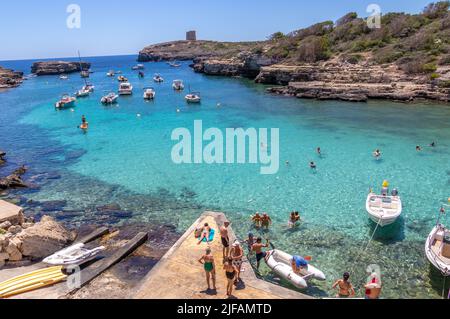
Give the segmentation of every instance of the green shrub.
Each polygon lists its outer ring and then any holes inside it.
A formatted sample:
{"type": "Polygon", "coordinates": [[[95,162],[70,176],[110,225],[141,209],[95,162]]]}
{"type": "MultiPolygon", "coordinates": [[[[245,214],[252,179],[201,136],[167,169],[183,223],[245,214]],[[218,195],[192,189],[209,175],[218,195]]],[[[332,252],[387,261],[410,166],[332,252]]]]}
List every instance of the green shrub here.
{"type": "Polygon", "coordinates": [[[439,86],[443,88],[450,88],[450,80],[444,80],[446,81],[441,81],[439,82],[439,86]]]}
{"type": "Polygon", "coordinates": [[[432,73],[430,76],[430,79],[433,80],[440,78],[440,74],[436,73],[432,73]]]}
{"type": "Polygon", "coordinates": [[[423,72],[428,73],[435,72],[437,69],[437,67],[435,63],[425,63],[427,64],[423,64],[422,67],[423,72]]]}

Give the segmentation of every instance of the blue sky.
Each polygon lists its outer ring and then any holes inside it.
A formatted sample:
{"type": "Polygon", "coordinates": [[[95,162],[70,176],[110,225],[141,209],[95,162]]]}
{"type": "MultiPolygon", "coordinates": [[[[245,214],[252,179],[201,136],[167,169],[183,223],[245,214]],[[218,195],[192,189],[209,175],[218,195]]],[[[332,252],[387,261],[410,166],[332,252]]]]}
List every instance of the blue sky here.
{"type": "Polygon", "coordinates": [[[413,13],[420,12],[432,0],[275,0],[118,0],[57,0],[13,0],[0,3],[0,60],[29,59],[75,56],[78,48],[84,56],[135,54],[146,45],[171,40],[184,39],[186,30],[195,29],[200,39],[231,41],[262,40],[275,31],[289,32],[325,20],[335,20],[350,11],[356,11],[361,16],[367,16],[366,9],[369,4],[374,3],[380,5],[383,13],[395,11],[413,13]],[[81,9],[81,29],[69,29],[66,25],[68,14],[65,10],[69,4],[78,4],[81,9]]]}

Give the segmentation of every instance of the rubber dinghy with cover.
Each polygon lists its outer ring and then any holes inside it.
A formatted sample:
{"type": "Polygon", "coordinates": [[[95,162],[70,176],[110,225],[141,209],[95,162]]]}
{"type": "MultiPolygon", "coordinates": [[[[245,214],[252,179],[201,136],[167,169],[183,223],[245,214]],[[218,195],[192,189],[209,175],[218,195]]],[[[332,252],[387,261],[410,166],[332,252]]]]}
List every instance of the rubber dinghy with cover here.
{"type": "Polygon", "coordinates": [[[280,250],[276,250],[268,251],[265,260],[269,268],[275,273],[279,276],[288,281],[297,288],[304,289],[308,287],[308,281],[312,279],[322,280],[320,281],[326,280],[324,273],[315,267],[305,261],[302,268],[300,269],[300,273],[295,273],[292,268],[292,264],[293,256],[280,250]]]}
{"type": "Polygon", "coordinates": [[[44,259],[43,262],[50,265],[79,265],[87,262],[97,257],[99,253],[105,250],[105,247],[101,246],[90,250],[86,248],[84,244],[80,243],[81,244],[76,244],[60,251],[44,259]]]}

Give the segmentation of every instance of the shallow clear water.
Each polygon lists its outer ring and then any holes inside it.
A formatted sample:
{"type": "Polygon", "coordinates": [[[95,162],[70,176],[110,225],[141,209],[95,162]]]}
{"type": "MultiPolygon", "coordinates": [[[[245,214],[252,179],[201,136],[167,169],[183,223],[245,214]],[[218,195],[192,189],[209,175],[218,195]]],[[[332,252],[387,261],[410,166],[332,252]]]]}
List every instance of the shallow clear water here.
{"type": "MultiPolygon", "coordinates": [[[[76,73],[66,82],[54,77],[41,77],[28,80],[19,88],[0,94],[0,146],[10,153],[11,162],[4,170],[21,163],[28,163],[35,172],[58,171],[63,178],[46,184],[38,191],[26,196],[36,200],[68,199],[70,209],[83,209],[94,205],[116,202],[135,212],[133,219],[152,222],[173,223],[182,231],[192,223],[204,209],[214,209],[226,212],[240,236],[244,237],[251,228],[249,215],[256,211],[268,211],[274,220],[274,227],[264,237],[270,237],[276,247],[294,253],[312,256],[314,264],[323,270],[329,278],[326,283],[318,283],[306,292],[320,296],[330,294],[330,284],[346,270],[354,271],[354,284],[361,285],[367,265],[375,263],[381,266],[384,284],[383,297],[413,297],[436,298],[442,293],[442,278],[431,269],[423,253],[424,241],[436,218],[439,207],[450,196],[450,108],[445,105],[423,104],[404,104],[385,102],[353,103],[303,100],[267,95],[262,86],[243,79],[212,77],[196,74],[184,62],[182,68],[170,68],[166,63],[146,63],[146,79],[141,80],[130,69],[136,57],[92,58],[94,72],[90,80],[96,87],[95,93],[87,98],[78,100],[74,111],[55,111],[53,104],[63,92],[74,92],[84,84],[76,73]],[[277,175],[259,175],[260,165],[176,165],[171,160],[171,131],[179,127],[191,128],[196,119],[202,119],[204,127],[280,128],[280,169],[277,175]],[[388,179],[392,186],[399,189],[404,205],[404,214],[396,224],[378,231],[373,242],[362,252],[374,229],[365,212],[365,201],[369,187],[378,188],[383,179],[388,179]],[[110,69],[121,69],[134,86],[135,94],[131,97],[121,97],[118,105],[105,107],[98,103],[105,90],[117,90],[118,82],[104,75],[110,69]],[[194,91],[201,91],[203,100],[200,106],[186,105],[183,94],[173,92],[171,81],[179,78],[194,91]],[[287,230],[288,211],[299,210],[304,221],[298,230],[287,230]],[[153,85],[158,93],[154,102],[143,102],[142,89],[153,85]],[[77,129],[82,114],[86,115],[91,126],[86,135],[77,129]],[[377,162],[370,156],[375,147],[383,151],[383,159],[377,162]],[[415,152],[415,145],[427,145],[433,141],[437,142],[437,148],[425,147],[422,153],[415,152]],[[163,84],[153,84],[152,77],[158,71],[167,81],[163,84]],[[309,170],[308,161],[315,161],[319,167],[315,173],[309,170]],[[314,153],[317,146],[321,147],[324,154],[321,158],[314,153]]],[[[31,61],[1,63],[27,71],[31,61]]],[[[276,280],[264,266],[260,273],[269,280],[276,280]]]]}

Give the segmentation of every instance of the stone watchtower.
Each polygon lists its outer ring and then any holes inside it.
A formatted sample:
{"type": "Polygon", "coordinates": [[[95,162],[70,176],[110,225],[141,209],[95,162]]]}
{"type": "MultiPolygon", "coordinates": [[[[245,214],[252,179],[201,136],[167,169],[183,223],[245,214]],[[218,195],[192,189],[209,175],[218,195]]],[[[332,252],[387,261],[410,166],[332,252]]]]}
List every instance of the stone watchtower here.
{"type": "Polygon", "coordinates": [[[196,31],[190,31],[186,32],[186,40],[189,41],[196,41],[197,39],[196,35],[196,31]]]}

